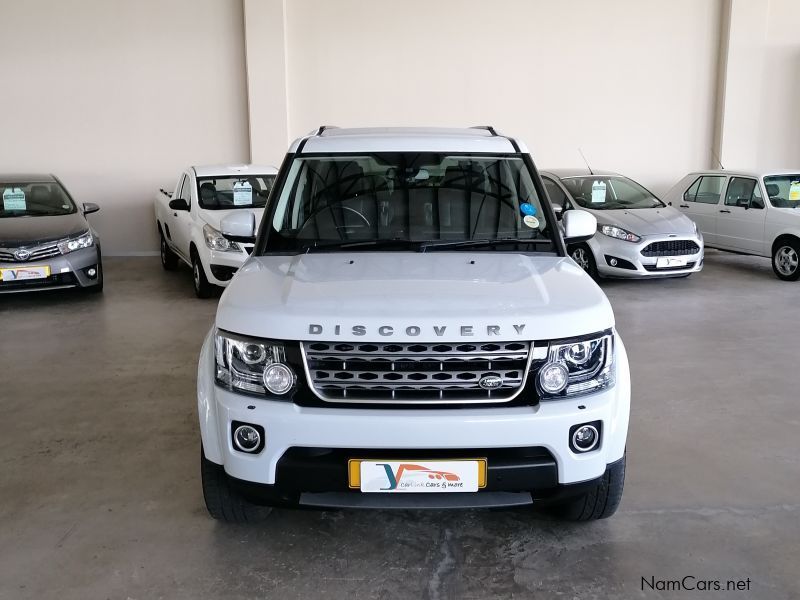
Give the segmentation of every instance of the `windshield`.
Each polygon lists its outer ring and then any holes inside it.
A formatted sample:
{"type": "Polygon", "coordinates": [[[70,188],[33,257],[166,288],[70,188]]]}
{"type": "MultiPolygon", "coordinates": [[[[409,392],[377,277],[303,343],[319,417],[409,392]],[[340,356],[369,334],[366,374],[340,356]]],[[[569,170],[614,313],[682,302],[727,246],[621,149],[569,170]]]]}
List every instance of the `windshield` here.
{"type": "Polygon", "coordinates": [[[488,250],[554,251],[554,244],[528,169],[519,155],[481,156],[410,152],[295,157],[266,222],[264,252],[295,253],[312,251],[369,250],[427,251],[438,248],[452,250],[476,246],[488,250]]]}
{"type": "Polygon", "coordinates": [[[764,177],[765,190],[773,207],[783,208],[796,208],[800,207],[800,174],[784,174],[764,177]]]}
{"type": "Polygon", "coordinates": [[[578,205],[591,210],[636,209],[658,208],[666,206],[646,189],[637,183],[625,177],[618,177],[588,176],[564,178],[562,182],[578,205]]]}
{"type": "Polygon", "coordinates": [[[225,177],[201,177],[197,178],[199,204],[201,208],[209,210],[220,210],[242,208],[262,208],[266,205],[267,199],[275,181],[275,175],[251,175],[244,177],[235,176],[225,177]]]}
{"type": "Polygon", "coordinates": [[[46,182],[0,182],[0,189],[2,189],[2,205],[0,205],[0,218],[20,217],[53,216],[72,214],[77,211],[75,205],[60,184],[54,181],[46,182]]]}

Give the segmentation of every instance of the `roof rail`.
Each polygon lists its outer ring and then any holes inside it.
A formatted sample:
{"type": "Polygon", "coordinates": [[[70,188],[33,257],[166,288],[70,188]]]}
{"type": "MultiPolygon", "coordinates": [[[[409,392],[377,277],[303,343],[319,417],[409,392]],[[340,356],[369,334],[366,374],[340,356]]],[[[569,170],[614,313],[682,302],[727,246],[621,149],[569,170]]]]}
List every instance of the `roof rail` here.
{"type": "Polygon", "coordinates": [[[489,125],[484,125],[480,126],[473,126],[469,128],[486,130],[493,136],[499,136],[499,135],[493,126],[489,125]]]}
{"type": "Polygon", "coordinates": [[[337,126],[327,125],[323,125],[318,128],[318,130],[313,134],[316,136],[321,136],[326,130],[331,129],[336,129],[340,128],[337,126]]]}

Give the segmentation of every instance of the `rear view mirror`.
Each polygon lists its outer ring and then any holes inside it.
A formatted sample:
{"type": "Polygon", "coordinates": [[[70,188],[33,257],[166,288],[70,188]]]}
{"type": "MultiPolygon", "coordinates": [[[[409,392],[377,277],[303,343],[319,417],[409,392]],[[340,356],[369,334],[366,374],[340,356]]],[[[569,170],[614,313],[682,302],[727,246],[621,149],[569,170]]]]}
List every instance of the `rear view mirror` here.
{"type": "Polygon", "coordinates": [[[239,238],[250,238],[254,237],[256,230],[256,222],[254,213],[246,210],[240,210],[222,219],[220,225],[222,233],[229,236],[239,238]]]}
{"type": "Polygon", "coordinates": [[[178,211],[189,211],[189,206],[184,198],[178,198],[170,201],[168,205],[170,209],[178,211]]]}
{"type": "Polygon", "coordinates": [[[564,235],[566,243],[575,243],[587,240],[593,237],[597,230],[597,221],[594,215],[584,210],[569,210],[564,213],[562,218],[564,226],[564,235]]]}
{"type": "Polygon", "coordinates": [[[93,203],[83,203],[83,214],[85,215],[97,212],[101,209],[100,208],[97,204],[93,203]]]}

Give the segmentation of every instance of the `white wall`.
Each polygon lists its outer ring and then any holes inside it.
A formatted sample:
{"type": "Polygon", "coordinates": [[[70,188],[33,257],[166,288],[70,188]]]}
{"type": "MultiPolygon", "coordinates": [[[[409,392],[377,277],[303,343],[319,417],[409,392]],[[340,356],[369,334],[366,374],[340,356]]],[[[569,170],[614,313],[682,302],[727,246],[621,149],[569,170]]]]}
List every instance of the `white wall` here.
{"type": "Polygon", "coordinates": [[[404,0],[289,0],[286,5],[290,135],[298,136],[321,124],[356,125],[454,125],[491,124],[526,141],[540,167],[582,166],[577,147],[581,147],[594,168],[619,170],[662,192],[689,170],[709,166],[712,145],[721,3],[717,0],[675,0],[660,2],[633,0],[493,0],[404,0]]]}
{"type": "Polygon", "coordinates": [[[151,201],[158,187],[172,188],[181,169],[190,164],[248,160],[249,156],[242,9],[239,0],[138,0],[134,2],[95,0],[49,1],[44,0],[0,0],[0,171],[48,171],[59,175],[77,200],[99,203],[102,211],[90,217],[101,235],[105,254],[153,252],[157,247],[151,201]]]}

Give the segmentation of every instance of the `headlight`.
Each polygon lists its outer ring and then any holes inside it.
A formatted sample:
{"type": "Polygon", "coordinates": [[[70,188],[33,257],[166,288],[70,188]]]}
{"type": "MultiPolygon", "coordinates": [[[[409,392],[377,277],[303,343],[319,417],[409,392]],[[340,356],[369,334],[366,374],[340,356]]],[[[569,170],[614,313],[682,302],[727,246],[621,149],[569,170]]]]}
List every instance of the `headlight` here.
{"type": "Polygon", "coordinates": [[[81,249],[91,247],[94,242],[93,237],[90,231],[88,231],[78,237],[64,240],[58,243],[58,247],[61,253],[66,254],[81,249]]]}
{"type": "Polygon", "coordinates": [[[634,243],[641,241],[641,237],[633,233],[619,227],[611,225],[600,225],[598,228],[601,233],[610,237],[634,243]]]}
{"type": "Polygon", "coordinates": [[[219,231],[207,224],[203,228],[203,232],[206,244],[211,250],[224,251],[240,251],[240,248],[237,242],[229,240],[219,231]]]}
{"type": "Polygon", "coordinates": [[[611,386],[614,382],[613,359],[613,333],[596,337],[576,340],[565,343],[550,344],[547,361],[539,370],[538,383],[539,391],[544,399],[554,399],[587,393],[611,386]]]}
{"type": "Polygon", "coordinates": [[[281,343],[243,337],[218,330],[215,335],[216,383],[230,390],[257,394],[284,395],[293,389],[296,379],[293,371],[286,361],[285,348],[281,343]]]}

